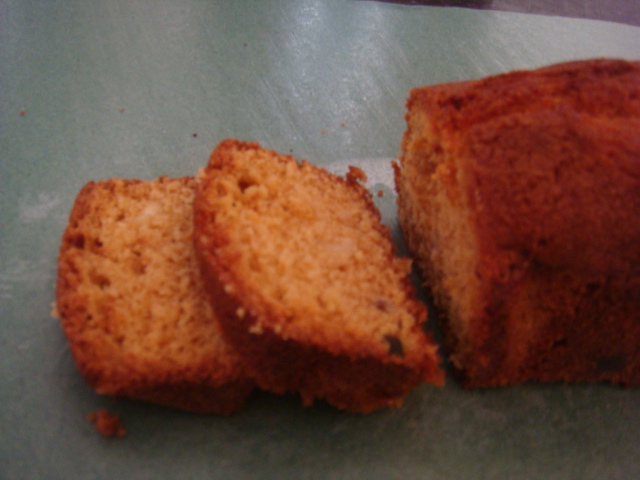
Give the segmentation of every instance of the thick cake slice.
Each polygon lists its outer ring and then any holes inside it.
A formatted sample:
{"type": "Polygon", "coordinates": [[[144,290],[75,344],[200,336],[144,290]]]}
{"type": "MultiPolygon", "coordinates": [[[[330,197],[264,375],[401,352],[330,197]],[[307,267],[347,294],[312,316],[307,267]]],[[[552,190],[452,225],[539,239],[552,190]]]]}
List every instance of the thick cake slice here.
{"type": "Polygon", "coordinates": [[[634,386],[640,382],[640,63],[605,59],[561,64],[532,71],[520,71],[479,80],[414,89],[408,101],[407,129],[402,142],[402,155],[395,171],[400,221],[407,242],[439,307],[443,310],[449,356],[467,386],[505,385],[526,381],[607,381],[634,386]]]}
{"type": "Polygon", "coordinates": [[[62,240],[58,264],[57,305],[64,329],[80,372],[98,393],[141,400],[195,412],[227,414],[239,409],[252,389],[253,383],[247,379],[235,353],[222,339],[219,324],[205,294],[193,248],[193,212],[194,180],[190,178],[172,179],[163,177],[153,181],[123,180],[119,179],[87,184],[78,195],[62,240]]]}
{"type": "Polygon", "coordinates": [[[410,260],[396,258],[388,229],[384,226],[367,190],[357,182],[365,175],[354,168],[345,180],[305,162],[261,148],[258,144],[226,140],[215,149],[199,181],[195,204],[195,239],[213,301],[226,333],[245,361],[248,370],[262,388],[278,393],[299,392],[307,405],[319,397],[342,409],[363,412],[386,406],[397,406],[411,389],[422,382],[442,384],[444,378],[434,344],[424,330],[426,308],[417,301],[409,278],[410,260]]]}

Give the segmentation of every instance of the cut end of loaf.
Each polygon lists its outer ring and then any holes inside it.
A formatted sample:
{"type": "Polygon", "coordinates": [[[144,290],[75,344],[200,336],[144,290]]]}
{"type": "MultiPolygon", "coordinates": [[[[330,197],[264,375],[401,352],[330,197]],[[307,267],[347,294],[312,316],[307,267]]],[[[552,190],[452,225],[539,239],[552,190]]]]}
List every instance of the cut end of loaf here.
{"type": "Polygon", "coordinates": [[[640,262],[640,251],[630,245],[640,245],[640,221],[635,213],[640,206],[640,142],[636,133],[640,122],[640,63],[606,59],[561,64],[537,70],[516,72],[478,80],[413,89],[407,108],[407,128],[402,145],[403,152],[396,173],[400,223],[409,246],[442,313],[450,358],[467,386],[505,385],[527,381],[604,381],[640,385],[640,321],[636,307],[640,288],[637,273],[640,262]]]}

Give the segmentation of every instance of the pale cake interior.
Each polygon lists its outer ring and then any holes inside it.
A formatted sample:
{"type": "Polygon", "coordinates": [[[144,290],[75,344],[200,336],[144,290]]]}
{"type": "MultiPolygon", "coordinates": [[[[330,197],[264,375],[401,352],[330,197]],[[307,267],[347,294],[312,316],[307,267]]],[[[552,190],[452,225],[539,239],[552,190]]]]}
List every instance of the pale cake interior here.
{"type": "Polygon", "coordinates": [[[355,184],[355,179],[337,181],[335,177],[305,162],[299,164],[267,150],[234,152],[236,170],[227,175],[223,172],[213,176],[218,190],[208,200],[215,206],[217,224],[222,225],[230,241],[219,256],[235,258],[237,275],[248,288],[243,303],[266,305],[271,314],[279,319],[278,323],[264,324],[268,319],[259,316],[251,330],[258,335],[263,327],[274,329],[282,338],[303,342],[323,342],[336,353],[353,351],[355,344],[362,354],[386,355],[390,352],[403,355],[405,361],[424,358],[424,336],[415,334],[417,323],[425,320],[425,313],[410,296],[406,288],[411,266],[410,260],[395,257],[388,230],[380,224],[378,214],[363,187],[355,184]],[[260,291],[260,298],[247,298],[260,291]]]}
{"type": "Polygon", "coordinates": [[[83,200],[85,212],[69,228],[66,240],[69,245],[64,255],[64,268],[70,267],[72,288],[62,296],[62,309],[69,320],[64,323],[86,366],[100,377],[95,386],[98,393],[114,394],[129,387],[133,378],[147,378],[149,384],[160,382],[173,376],[186,382],[206,380],[214,377],[239,376],[234,356],[221,337],[220,329],[203,288],[192,243],[194,183],[192,179],[162,179],[152,182],[114,180],[96,185],[83,200]]]}
{"type": "Polygon", "coordinates": [[[407,199],[402,200],[407,211],[400,210],[401,223],[414,222],[412,227],[403,229],[408,244],[418,262],[438,308],[447,314],[448,327],[456,340],[455,353],[450,360],[459,366],[468,339],[472,338],[473,318],[477,318],[481,295],[481,283],[476,275],[478,256],[478,244],[468,206],[468,199],[460,184],[465,181],[459,177],[465,173],[456,163],[456,158],[450,146],[446,144],[435,126],[424,112],[417,110],[408,119],[408,132],[404,139],[400,187],[407,199]]]}

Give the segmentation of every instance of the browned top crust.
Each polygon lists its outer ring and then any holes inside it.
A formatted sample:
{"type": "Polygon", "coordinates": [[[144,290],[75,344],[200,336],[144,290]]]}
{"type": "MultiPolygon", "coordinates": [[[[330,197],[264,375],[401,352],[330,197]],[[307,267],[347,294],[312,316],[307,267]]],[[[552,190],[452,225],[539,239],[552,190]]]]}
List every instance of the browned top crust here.
{"type": "Polygon", "coordinates": [[[408,101],[407,130],[403,138],[401,167],[396,166],[396,181],[399,193],[399,214],[407,239],[445,316],[451,362],[462,370],[467,386],[504,385],[528,380],[603,381],[640,385],[640,324],[638,314],[640,294],[640,82],[640,63],[606,58],[566,63],[530,71],[518,71],[477,80],[413,89],[408,101]]]}
{"type": "Polygon", "coordinates": [[[519,251],[523,261],[534,262],[609,275],[615,272],[638,272],[640,268],[640,82],[640,62],[602,59],[567,63],[531,71],[519,71],[475,81],[463,82],[413,90],[408,105],[409,111],[425,113],[444,152],[459,159],[458,171],[463,171],[470,207],[477,215],[478,233],[490,258],[498,251],[519,251]]]}
{"type": "Polygon", "coordinates": [[[596,59],[563,63],[533,70],[521,70],[474,80],[416,88],[411,91],[408,106],[408,110],[425,109],[444,130],[462,134],[471,127],[507,115],[516,115],[539,110],[552,110],[571,111],[585,115],[603,118],[637,118],[640,107],[639,89],[640,63],[613,59],[596,59]]]}
{"type": "Polygon", "coordinates": [[[173,179],[162,177],[154,181],[112,179],[104,182],[89,182],[79,193],[63,236],[58,263],[57,304],[64,329],[80,371],[97,393],[132,398],[199,412],[228,413],[240,407],[251,388],[234,352],[222,338],[220,328],[204,292],[192,244],[194,179],[190,178],[173,179]]]}

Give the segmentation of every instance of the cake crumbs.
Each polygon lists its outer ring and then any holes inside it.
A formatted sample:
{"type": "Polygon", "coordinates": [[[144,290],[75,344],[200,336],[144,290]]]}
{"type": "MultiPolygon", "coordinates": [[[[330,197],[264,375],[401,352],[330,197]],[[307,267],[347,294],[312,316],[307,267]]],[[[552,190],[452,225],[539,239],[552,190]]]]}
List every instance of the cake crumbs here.
{"type": "Polygon", "coordinates": [[[26,111],[23,109],[22,108],[19,112],[20,116],[24,117],[26,115],[26,111]]]}
{"type": "Polygon", "coordinates": [[[93,423],[98,432],[104,436],[109,438],[112,437],[117,437],[121,438],[126,435],[126,431],[118,414],[113,414],[104,409],[101,409],[89,414],[87,418],[89,422],[93,423]]]}
{"type": "Polygon", "coordinates": [[[378,198],[379,197],[383,197],[384,196],[384,192],[383,190],[379,190],[377,193],[378,198]]]}
{"type": "Polygon", "coordinates": [[[348,173],[346,174],[346,178],[347,182],[354,183],[361,182],[366,183],[368,179],[364,171],[357,167],[350,165],[348,173]]]}
{"type": "Polygon", "coordinates": [[[54,301],[50,303],[50,316],[54,319],[58,320],[62,318],[61,317],[59,311],[57,307],[57,303],[58,302],[54,301]]]}

